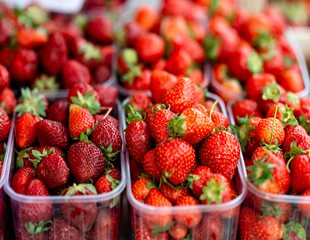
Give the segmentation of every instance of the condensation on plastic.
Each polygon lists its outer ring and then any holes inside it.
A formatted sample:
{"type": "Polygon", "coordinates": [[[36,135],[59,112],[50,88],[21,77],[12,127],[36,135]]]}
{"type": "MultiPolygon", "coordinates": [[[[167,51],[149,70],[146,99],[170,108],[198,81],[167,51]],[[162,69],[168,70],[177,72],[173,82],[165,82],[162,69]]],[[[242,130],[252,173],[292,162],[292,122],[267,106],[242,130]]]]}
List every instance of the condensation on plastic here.
{"type": "MultiPolygon", "coordinates": [[[[111,218],[118,217],[116,223],[120,224],[122,193],[125,187],[126,183],[125,164],[123,152],[125,148],[123,141],[120,157],[120,162],[121,180],[118,186],[110,192],[96,195],[80,196],[36,196],[34,197],[16,193],[11,186],[11,179],[14,173],[15,165],[14,150],[14,119],[12,122],[12,127],[8,145],[7,156],[7,162],[5,163],[6,169],[4,183],[4,188],[6,193],[11,199],[12,212],[15,229],[15,234],[19,234],[17,229],[24,225],[21,222],[22,215],[20,211],[20,207],[25,204],[29,204],[29,208],[35,208],[40,206],[40,205],[48,202],[53,204],[53,214],[52,218],[59,215],[60,207],[66,204],[76,203],[85,204],[89,204],[93,203],[97,205],[97,212],[101,211],[106,213],[111,218]]],[[[114,229],[111,224],[107,224],[105,233],[109,233],[109,237],[104,235],[107,240],[116,238],[119,234],[119,229],[114,229]]],[[[56,93],[47,97],[51,102],[59,99],[63,99],[64,96],[56,93]]],[[[120,122],[121,116],[121,110],[117,108],[117,116],[120,122]]],[[[100,239],[101,235],[98,235],[96,239],[100,239]]],[[[70,222],[70,218],[66,220],[70,222]]]]}
{"type": "MultiPolygon", "coordinates": [[[[131,186],[132,186],[128,152],[126,148],[124,152],[125,155],[127,187],[127,198],[130,205],[131,214],[130,215],[131,226],[139,225],[142,229],[146,218],[148,219],[152,218],[157,219],[164,216],[168,213],[172,215],[181,213],[184,214],[192,212],[201,212],[205,217],[208,216],[216,222],[217,217],[221,217],[221,223],[223,224],[221,231],[222,236],[217,240],[234,240],[237,236],[238,220],[240,207],[246,195],[246,191],[244,179],[238,176],[246,174],[243,172],[244,168],[239,160],[235,177],[236,188],[239,194],[235,199],[224,204],[212,205],[201,205],[181,207],[152,207],[136,200],[133,195],[131,186]],[[230,215],[232,217],[226,217],[230,215]]],[[[221,111],[226,117],[227,114],[224,102],[216,95],[208,92],[207,96],[207,100],[217,100],[221,111]]],[[[121,116],[121,122],[124,130],[126,127],[125,113],[123,110],[121,116]]],[[[127,97],[123,102],[121,107],[128,103],[129,99],[127,97]]],[[[134,229],[132,229],[132,233],[134,234],[134,229]]],[[[126,138],[123,136],[124,142],[126,138]]]]}
{"type": "MultiPolygon", "coordinates": [[[[310,80],[308,70],[306,63],[305,58],[295,38],[294,37],[294,31],[290,28],[288,28],[285,32],[284,34],[286,38],[286,39],[292,48],[296,56],[299,67],[303,81],[304,87],[304,89],[296,94],[300,97],[303,97],[308,95],[310,91],[310,80]]],[[[220,97],[224,98],[225,102],[229,102],[231,100],[235,100],[244,99],[246,96],[245,92],[242,92],[242,94],[236,93],[232,91],[229,91],[229,89],[222,86],[214,77],[212,69],[211,70],[210,75],[211,79],[210,81],[210,85],[214,92],[220,96],[220,97]]]]}

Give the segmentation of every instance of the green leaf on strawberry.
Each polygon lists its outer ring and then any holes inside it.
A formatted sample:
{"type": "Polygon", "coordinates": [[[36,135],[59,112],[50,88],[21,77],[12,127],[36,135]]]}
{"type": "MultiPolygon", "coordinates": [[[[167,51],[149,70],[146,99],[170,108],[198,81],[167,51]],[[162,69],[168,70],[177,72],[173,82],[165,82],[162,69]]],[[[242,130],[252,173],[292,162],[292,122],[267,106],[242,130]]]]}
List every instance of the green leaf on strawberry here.
{"type": "Polygon", "coordinates": [[[309,135],[310,135],[310,120],[307,119],[305,115],[302,115],[299,119],[299,124],[306,130],[309,135]]]}
{"type": "Polygon", "coordinates": [[[176,116],[176,117],[170,120],[168,124],[168,128],[170,137],[172,138],[181,137],[185,135],[185,123],[186,119],[185,118],[180,116],[176,116]]]}
{"type": "Polygon", "coordinates": [[[289,107],[286,105],[285,104],[284,109],[280,109],[281,114],[282,112],[283,118],[282,122],[292,126],[294,126],[298,125],[298,122],[294,115],[294,109],[289,107]]]}
{"type": "Polygon", "coordinates": [[[260,73],[262,72],[262,68],[263,64],[261,59],[259,55],[255,52],[252,52],[249,57],[248,61],[247,62],[247,66],[251,73],[256,74],[256,73],[260,73]]]}
{"type": "Polygon", "coordinates": [[[56,80],[55,76],[48,76],[44,74],[35,80],[35,82],[34,87],[40,90],[55,90],[59,89],[59,85],[56,80]]]}
{"type": "Polygon", "coordinates": [[[280,98],[281,94],[280,90],[277,84],[275,83],[270,83],[263,89],[263,93],[262,98],[265,100],[273,100],[273,102],[278,102],[280,98]]]}
{"type": "Polygon", "coordinates": [[[93,91],[89,91],[83,96],[79,90],[77,93],[77,97],[71,97],[71,101],[72,103],[80,106],[90,111],[93,115],[98,113],[101,111],[101,107],[99,102],[96,100],[96,96],[91,92],[93,91]]]}
{"type": "Polygon", "coordinates": [[[288,240],[292,239],[292,236],[296,236],[298,240],[305,240],[307,239],[307,235],[305,230],[303,226],[300,223],[296,222],[290,222],[287,224],[282,224],[283,240],[288,240]]]}
{"type": "Polygon", "coordinates": [[[78,184],[78,185],[74,183],[73,185],[66,190],[65,195],[68,196],[72,196],[77,194],[78,193],[87,194],[87,190],[91,192],[96,195],[97,193],[95,186],[92,184],[78,184]]]}
{"type": "Polygon", "coordinates": [[[169,223],[168,225],[164,226],[156,226],[152,233],[153,236],[155,237],[159,234],[163,232],[167,232],[173,225],[173,222],[169,223]]]}
{"type": "Polygon", "coordinates": [[[310,150],[305,150],[298,147],[297,146],[296,142],[292,142],[290,147],[290,151],[285,153],[284,157],[285,156],[288,160],[287,161],[287,168],[290,173],[290,169],[289,166],[292,160],[296,157],[302,154],[310,153],[310,150]]]}
{"type": "Polygon", "coordinates": [[[205,38],[203,43],[207,58],[212,61],[215,61],[217,58],[218,57],[221,45],[221,40],[212,34],[210,32],[205,38]]]}
{"type": "Polygon", "coordinates": [[[103,57],[101,53],[100,48],[91,43],[85,43],[78,49],[79,53],[83,54],[83,58],[85,61],[92,60],[98,60],[98,61],[102,60],[103,57]]]}
{"type": "Polygon", "coordinates": [[[251,172],[248,174],[248,178],[250,182],[257,186],[264,183],[269,180],[273,179],[272,173],[273,175],[273,169],[275,166],[276,165],[272,164],[266,162],[267,156],[262,159],[254,159],[253,165],[246,168],[251,172]]]}
{"type": "Polygon", "coordinates": [[[28,233],[32,235],[41,234],[48,231],[49,229],[49,227],[50,221],[41,221],[36,224],[31,222],[26,222],[24,225],[28,233]]]}
{"type": "Polygon", "coordinates": [[[261,31],[255,40],[253,44],[257,47],[261,49],[265,49],[269,48],[270,49],[274,48],[275,42],[275,40],[268,32],[264,31],[262,33],[261,31]]]}
{"type": "Polygon", "coordinates": [[[202,200],[206,200],[207,205],[208,204],[211,204],[215,202],[217,203],[221,203],[222,201],[222,193],[224,192],[225,188],[221,183],[217,183],[214,179],[211,179],[207,184],[207,185],[202,188],[203,192],[199,199],[202,200]]]}

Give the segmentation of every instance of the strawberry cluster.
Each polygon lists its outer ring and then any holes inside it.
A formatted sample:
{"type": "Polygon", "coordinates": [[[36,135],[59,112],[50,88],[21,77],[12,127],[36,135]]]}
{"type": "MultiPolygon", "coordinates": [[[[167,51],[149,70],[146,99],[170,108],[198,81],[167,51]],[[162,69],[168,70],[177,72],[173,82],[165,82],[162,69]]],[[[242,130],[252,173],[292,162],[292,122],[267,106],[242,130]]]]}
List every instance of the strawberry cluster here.
{"type": "Polygon", "coordinates": [[[111,65],[114,49],[112,45],[113,41],[112,30],[112,21],[102,13],[90,15],[85,15],[81,14],[73,17],[56,14],[51,14],[36,5],[30,5],[22,10],[13,10],[2,4],[0,8],[1,15],[0,26],[1,35],[0,40],[0,59],[1,69],[5,66],[16,86],[25,85],[37,88],[41,90],[55,90],[61,88],[69,88],[76,83],[104,83],[111,77],[111,65]]]}
{"type": "MultiPolygon", "coordinates": [[[[180,77],[175,85],[161,94],[158,102],[153,98],[153,104],[144,104],[147,98],[141,104],[132,97],[127,106],[127,127],[125,131],[126,144],[129,153],[132,179],[132,194],[136,200],[150,206],[160,207],[209,205],[229,202],[238,196],[233,180],[239,158],[240,148],[237,138],[227,130],[229,123],[228,119],[212,105],[198,102],[194,94],[195,84],[190,78],[180,77]]],[[[188,211],[177,214],[167,213],[163,215],[150,214],[138,215],[142,218],[135,223],[135,233],[136,239],[141,239],[141,234],[150,238],[161,234],[165,240],[169,236],[174,239],[182,239],[187,236],[194,236],[197,240],[199,235],[207,238],[214,234],[220,238],[221,234],[220,227],[221,221],[219,215],[215,218],[203,218],[203,213],[197,210],[192,212],[188,211]],[[204,225],[213,220],[220,223],[215,230],[204,225]]],[[[235,218],[235,211],[230,212],[222,215],[223,218],[235,218]]]]}
{"type": "Polygon", "coordinates": [[[201,22],[195,18],[204,14],[192,15],[195,11],[202,12],[203,8],[189,1],[164,1],[161,11],[155,9],[149,6],[142,6],[137,9],[133,20],[125,23],[120,40],[121,49],[118,54],[117,65],[117,71],[119,83],[125,90],[128,95],[128,90],[150,90],[152,83],[151,75],[152,71],[160,70],[164,70],[177,76],[185,76],[189,77],[196,83],[204,87],[206,86],[203,69],[203,64],[205,60],[205,56],[202,45],[202,41],[205,35],[205,28],[201,22]],[[187,7],[192,11],[184,11],[187,7]]]}
{"type": "Polygon", "coordinates": [[[286,27],[286,23],[282,15],[275,8],[269,7],[261,13],[251,14],[242,9],[233,8],[228,11],[221,11],[221,9],[215,11],[208,25],[208,31],[203,41],[207,57],[213,65],[212,73],[213,75],[211,83],[212,89],[226,101],[240,99],[244,94],[244,89],[252,89],[253,86],[249,84],[249,79],[257,74],[267,73],[273,76],[275,81],[279,84],[286,90],[296,93],[301,92],[304,88],[303,80],[294,51],[283,34],[286,27]]]}
{"type": "MultiPolygon", "coordinates": [[[[97,91],[91,85],[79,83],[70,88],[67,99],[59,99],[50,103],[44,95],[40,94],[37,90],[22,89],[22,93],[19,103],[15,109],[16,114],[15,129],[15,140],[18,153],[16,160],[16,171],[11,180],[11,187],[16,193],[31,196],[33,199],[57,195],[74,200],[74,196],[92,196],[110,192],[118,186],[121,180],[120,165],[120,154],[122,143],[119,127],[118,120],[110,115],[112,108],[101,106],[97,91]]],[[[49,239],[68,239],[68,237],[76,239],[98,239],[99,233],[104,239],[117,238],[119,222],[118,223],[119,208],[115,206],[117,199],[105,203],[87,200],[71,201],[52,202],[52,197],[39,203],[29,202],[20,202],[16,209],[18,218],[16,227],[17,239],[45,239],[49,234],[49,239]],[[112,209],[100,206],[100,204],[110,205],[112,209]]]]}

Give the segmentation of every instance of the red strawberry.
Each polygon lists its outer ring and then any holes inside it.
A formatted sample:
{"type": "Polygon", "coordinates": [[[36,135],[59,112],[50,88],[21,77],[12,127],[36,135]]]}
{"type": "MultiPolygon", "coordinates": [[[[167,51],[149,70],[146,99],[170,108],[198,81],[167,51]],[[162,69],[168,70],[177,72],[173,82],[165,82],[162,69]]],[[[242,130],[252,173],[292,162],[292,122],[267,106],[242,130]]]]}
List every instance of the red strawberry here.
{"type": "Polygon", "coordinates": [[[56,217],[53,221],[50,227],[49,236],[48,240],[83,240],[84,238],[83,234],[76,228],[69,223],[70,222],[66,220],[61,217],[56,217]]]}
{"type": "Polygon", "coordinates": [[[69,132],[71,137],[74,138],[79,138],[82,133],[86,134],[94,128],[95,122],[93,115],[86,109],[82,107],[75,104],[71,104],[70,106],[69,113],[69,132]]]}
{"type": "Polygon", "coordinates": [[[92,75],[94,83],[95,84],[101,84],[106,83],[109,79],[110,81],[111,73],[111,68],[110,66],[100,65],[95,68],[93,73],[92,75]]]}
{"type": "Polygon", "coordinates": [[[305,150],[310,149],[310,138],[307,133],[305,129],[302,126],[298,125],[296,126],[287,126],[285,129],[285,137],[284,141],[282,145],[284,152],[289,152],[291,147],[292,143],[295,142],[297,147],[305,150]]]}
{"type": "Polygon", "coordinates": [[[161,102],[167,105],[170,105],[172,111],[176,113],[180,113],[184,111],[186,108],[191,107],[196,100],[195,94],[195,86],[193,82],[188,78],[184,77],[180,77],[176,85],[171,89],[166,92],[163,96],[161,100],[161,102]]]}
{"type": "Polygon", "coordinates": [[[62,73],[64,84],[64,86],[68,89],[74,85],[74,84],[83,82],[84,83],[90,83],[91,81],[91,75],[88,68],[80,63],[74,60],[67,60],[63,65],[62,69],[62,73]]]}
{"type": "Polygon", "coordinates": [[[172,136],[178,136],[190,143],[195,144],[199,142],[210,133],[215,128],[212,121],[207,114],[207,109],[202,105],[197,103],[190,107],[185,109],[181,114],[181,115],[174,118],[169,122],[168,127],[169,131],[172,136]]]}
{"type": "Polygon", "coordinates": [[[107,17],[102,14],[98,15],[100,16],[95,16],[89,20],[86,30],[86,33],[89,38],[90,39],[95,42],[100,43],[104,43],[108,44],[112,43],[113,37],[113,29],[111,20],[107,17]]]}
{"type": "Polygon", "coordinates": [[[78,98],[79,94],[83,96],[85,96],[87,92],[92,92],[90,93],[96,97],[94,97],[98,102],[99,98],[98,94],[96,90],[90,84],[81,82],[83,83],[77,83],[72,86],[69,90],[67,98],[67,101],[70,103],[72,103],[72,97],[78,98]]]}
{"type": "Polygon", "coordinates": [[[272,31],[274,35],[278,36],[282,34],[283,34],[285,28],[287,23],[282,13],[276,7],[272,6],[269,6],[264,9],[264,13],[270,20],[270,22],[272,26],[271,31],[272,31]]]}
{"type": "Polygon", "coordinates": [[[186,237],[187,233],[187,227],[183,225],[176,223],[174,225],[170,227],[168,231],[170,236],[174,239],[184,239],[186,237]]]}
{"type": "Polygon", "coordinates": [[[168,59],[167,58],[166,66],[165,70],[177,76],[184,74],[185,74],[186,70],[191,66],[192,62],[192,60],[191,55],[184,50],[182,49],[175,49],[170,55],[168,59]]]}
{"type": "Polygon", "coordinates": [[[140,60],[146,63],[152,63],[158,61],[163,55],[165,46],[164,41],[159,35],[152,33],[145,33],[138,38],[136,43],[135,46],[136,49],[140,60]],[[151,44],[152,48],[149,47],[151,44]]]}
{"type": "Polygon", "coordinates": [[[115,46],[111,45],[106,45],[108,46],[101,46],[100,49],[101,53],[103,57],[103,63],[106,67],[107,66],[111,67],[116,50],[115,46]]]}
{"type": "Polygon", "coordinates": [[[234,135],[227,131],[221,131],[216,133],[215,133],[206,139],[202,144],[201,148],[199,152],[199,157],[202,165],[209,166],[214,173],[219,173],[226,177],[230,182],[235,172],[239,158],[240,152],[240,146],[238,141],[234,135]]]}
{"type": "Polygon", "coordinates": [[[145,30],[142,28],[143,27],[136,22],[134,21],[130,21],[126,23],[124,27],[125,35],[125,41],[126,45],[130,47],[134,47],[137,40],[141,35],[145,33],[145,30]]]}
{"type": "Polygon", "coordinates": [[[14,93],[10,88],[6,88],[1,92],[0,93],[0,106],[9,114],[11,114],[13,111],[15,107],[16,103],[16,101],[14,93]]]}
{"type": "Polygon", "coordinates": [[[233,106],[233,109],[232,109],[234,117],[237,123],[238,123],[238,118],[250,117],[251,115],[259,117],[261,117],[261,114],[260,114],[258,105],[256,101],[248,99],[243,99],[245,100],[240,100],[236,102],[233,106]]]}
{"type": "Polygon", "coordinates": [[[48,43],[48,38],[46,34],[46,33],[41,32],[36,29],[28,28],[21,28],[17,33],[17,41],[20,46],[26,48],[33,48],[43,46],[47,41],[48,43]]]}
{"type": "Polygon", "coordinates": [[[146,94],[142,93],[138,93],[136,94],[131,96],[128,104],[130,104],[135,111],[142,112],[146,111],[152,104],[151,98],[146,94]]]}
{"type": "Polygon", "coordinates": [[[192,234],[195,239],[195,240],[214,239],[219,239],[223,238],[223,232],[221,218],[216,215],[215,216],[211,214],[206,216],[205,216],[201,222],[198,226],[192,229],[192,234]]]}
{"type": "Polygon", "coordinates": [[[0,42],[0,46],[3,47],[7,44],[14,32],[14,28],[13,28],[12,24],[9,19],[4,16],[0,21],[0,30],[2,34],[1,33],[0,42]]]}
{"type": "Polygon", "coordinates": [[[143,169],[144,172],[155,179],[155,180],[159,180],[161,176],[161,173],[158,168],[156,164],[155,151],[155,149],[151,149],[153,150],[148,151],[144,156],[142,163],[143,169]]]}
{"type": "Polygon", "coordinates": [[[246,83],[246,87],[247,97],[251,98],[249,99],[257,100],[261,95],[263,90],[267,85],[271,83],[275,83],[276,81],[275,77],[273,75],[266,73],[261,73],[263,74],[259,74],[253,75],[248,79],[246,83]]]}
{"type": "Polygon", "coordinates": [[[143,202],[149,194],[151,189],[155,186],[154,185],[151,179],[143,177],[134,182],[134,183],[132,186],[132,193],[135,198],[139,201],[143,202]]]}
{"type": "Polygon", "coordinates": [[[288,69],[283,72],[279,81],[279,82],[284,89],[288,91],[290,91],[294,93],[297,93],[303,90],[304,89],[304,85],[302,77],[300,72],[299,69],[291,68],[292,69],[288,69]]]}
{"type": "MultiPolygon", "coordinates": [[[[211,119],[213,123],[214,127],[214,129],[224,128],[228,128],[230,125],[230,123],[228,119],[223,113],[215,111],[214,110],[211,114],[211,119]]],[[[210,113],[209,114],[210,116],[210,113]]]]}
{"type": "Polygon", "coordinates": [[[154,235],[148,228],[142,220],[141,224],[135,224],[134,229],[135,239],[138,240],[142,240],[146,239],[153,240],[168,240],[169,238],[167,232],[161,232],[155,236],[154,235]]]}
{"type": "Polygon", "coordinates": [[[91,143],[87,142],[79,142],[72,144],[68,151],[68,155],[67,160],[72,174],[77,183],[84,183],[94,181],[103,173],[105,166],[104,158],[100,149],[95,145],[91,143]]]}
{"type": "Polygon", "coordinates": [[[10,130],[11,122],[9,117],[5,111],[1,107],[0,110],[0,142],[3,142],[7,140],[10,130]]]}
{"type": "Polygon", "coordinates": [[[177,199],[183,196],[189,196],[190,194],[187,188],[183,187],[178,187],[174,188],[174,187],[170,185],[172,184],[168,184],[164,182],[160,185],[159,189],[164,196],[173,204],[175,204],[177,201],[177,199]]]}
{"type": "Polygon", "coordinates": [[[132,71],[131,69],[130,71],[123,75],[121,80],[123,83],[124,88],[128,89],[139,90],[148,90],[150,85],[150,80],[151,74],[150,70],[144,67],[141,69],[139,67],[132,71]]]}
{"type": "Polygon", "coordinates": [[[70,104],[65,100],[57,100],[56,102],[52,103],[49,107],[47,111],[47,119],[60,122],[63,124],[67,124],[68,123],[69,113],[69,106],[70,104]]]}
{"type": "Polygon", "coordinates": [[[195,155],[194,148],[188,143],[180,139],[176,138],[177,139],[172,139],[167,141],[161,145],[157,146],[156,151],[156,159],[157,159],[156,163],[158,167],[161,172],[172,184],[176,185],[181,184],[185,182],[188,175],[193,169],[195,164],[195,155]]]}
{"type": "Polygon", "coordinates": [[[103,107],[114,107],[117,101],[119,94],[118,90],[116,87],[112,86],[97,85],[95,88],[96,92],[97,91],[99,98],[100,105],[103,107]]]}
{"type": "Polygon", "coordinates": [[[11,65],[14,60],[16,52],[17,51],[15,51],[10,48],[4,48],[0,50],[0,63],[4,66],[9,70],[11,65]]]}
{"type": "Polygon", "coordinates": [[[119,170],[120,169],[114,168],[110,170],[105,174],[98,179],[95,184],[96,189],[98,194],[100,194],[111,191],[119,185],[121,178],[121,174],[119,170]]]}
{"type": "Polygon", "coordinates": [[[268,73],[273,75],[278,79],[281,77],[282,73],[284,70],[284,65],[283,67],[284,61],[284,57],[282,52],[277,46],[276,48],[270,49],[262,50],[260,54],[263,60],[264,60],[263,65],[263,69],[265,73],[268,73]]]}
{"type": "Polygon", "coordinates": [[[153,29],[158,23],[159,19],[159,11],[154,8],[150,6],[146,5],[142,5],[136,10],[135,17],[135,21],[141,25],[145,30],[149,31],[153,29]]]}
{"type": "Polygon", "coordinates": [[[41,147],[50,146],[58,147],[63,150],[67,149],[69,142],[69,136],[67,130],[63,124],[59,122],[45,119],[36,123],[35,127],[36,127],[37,136],[39,143],[41,147]]]}
{"type": "Polygon", "coordinates": [[[278,119],[274,118],[266,118],[261,120],[256,128],[255,136],[255,140],[259,143],[263,141],[267,144],[279,144],[279,145],[283,143],[285,137],[285,133],[282,124],[278,119]]]}
{"type": "Polygon", "coordinates": [[[22,84],[25,83],[32,83],[35,79],[36,74],[38,66],[38,58],[34,50],[28,49],[19,49],[16,53],[13,62],[12,62],[10,67],[10,71],[13,77],[17,82],[22,84]]]}
{"type": "Polygon", "coordinates": [[[188,176],[187,180],[190,184],[189,187],[191,188],[192,192],[196,197],[200,197],[203,191],[202,189],[206,181],[207,177],[211,174],[212,174],[212,170],[208,167],[204,166],[199,166],[188,176]]]}
{"type": "Polygon", "coordinates": [[[0,65],[0,91],[1,91],[6,88],[9,87],[10,83],[10,78],[8,70],[2,65],[0,65]]]}
{"type": "MultiPolygon", "coordinates": [[[[70,202],[64,203],[60,206],[65,219],[72,225],[80,231],[84,233],[90,230],[94,223],[96,219],[97,211],[97,207],[95,202],[72,202],[68,201],[70,202]]],[[[65,196],[71,196],[96,195],[97,193],[95,187],[91,184],[81,184],[77,185],[75,184],[68,188],[64,193],[65,196]]]]}
{"type": "Polygon", "coordinates": [[[34,180],[35,173],[35,169],[31,167],[25,167],[20,169],[13,175],[11,185],[13,189],[16,193],[23,194],[27,193],[26,192],[26,189],[29,183],[33,178],[34,180]]]}
{"type": "Polygon", "coordinates": [[[102,57],[101,49],[97,46],[83,39],[77,41],[75,57],[75,59],[87,67],[91,69],[93,69],[98,67],[102,64],[103,60],[103,55],[102,57]]]}
{"type": "MultiPolygon", "coordinates": [[[[198,210],[196,211],[189,211],[188,213],[184,214],[175,214],[175,218],[178,223],[186,226],[190,228],[194,227],[198,225],[202,218],[202,215],[200,211],[198,210]]],[[[175,206],[189,206],[198,205],[199,203],[196,199],[191,196],[182,196],[178,198],[175,206]]]]}

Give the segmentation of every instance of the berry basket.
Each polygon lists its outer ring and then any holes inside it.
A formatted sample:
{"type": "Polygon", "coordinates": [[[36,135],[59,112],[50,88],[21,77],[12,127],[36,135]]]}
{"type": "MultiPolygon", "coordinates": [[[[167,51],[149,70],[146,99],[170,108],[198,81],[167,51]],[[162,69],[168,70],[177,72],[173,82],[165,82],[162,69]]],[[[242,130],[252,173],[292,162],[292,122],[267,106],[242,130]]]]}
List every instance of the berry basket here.
{"type": "MultiPolygon", "coordinates": [[[[48,235],[50,239],[119,239],[119,231],[121,216],[122,192],[125,187],[125,167],[123,163],[123,154],[120,154],[120,165],[121,179],[116,187],[110,192],[94,195],[56,196],[29,196],[15,192],[11,186],[11,182],[16,164],[16,157],[14,149],[14,137],[12,128],[8,154],[7,173],[5,180],[5,190],[11,200],[12,212],[16,239],[36,239],[36,237],[46,239],[48,235]]],[[[48,98],[51,102],[62,98],[56,93],[48,98]]],[[[119,113],[112,114],[117,118],[119,113]]],[[[72,186],[80,186],[74,184],[72,186]]]]}
{"type": "MultiPolygon", "coordinates": [[[[156,239],[173,239],[167,235],[169,234],[162,235],[163,233],[168,231],[176,222],[172,217],[189,214],[199,214],[203,215],[199,224],[186,230],[187,232],[186,239],[236,239],[237,235],[238,222],[240,206],[244,199],[246,194],[244,180],[238,176],[246,174],[242,172],[245,170],[239,162],[238,164],[238,170],[233,178],[239,195],[231,201],[221,204],[213,205],[201,205],[181,207],[154,207],[143,203],[139,201],[133,196],[132,187],[132,171],[130,163],[128,151],[124,151],[126,162],[127,186],[127,197],[130,208],[130,224],[132,228],[132,239],[149,239],[151,233],[156,235],[156,239]],[[160,227],[156,224],[166,220],[170,217],[170,223],[164,227],[160,227]]],[[[224,102],[217,96],[211,93],[208,93],[207,100],[218,101],[220,111],[227,117],[224,102]]],[[[123,128],[126,128],[124,110],[122,116],[122,124],[123,128]]],[[[123,104],[127,103],[129,99],[125,99],[123,104]]]]}
{"type": "MultiPolygon", "coordinates": [[[[290,239],[289,236],[298,235],[297,239],[309,239],[310,233],[310,197],[297,195],[297,193],[292,192],[292,195],[284,194],[273,194],[264,192],[260,190],[252,183],[248,180],[248,176],[246,168],[246,161],[241,151],[240,159],[241,159],[240,163],[243,170],[241,173],[242,182],[245,182],[247,191],[246,197],[241,209],[239,225],[239,233],[249,231],[247,230],[253,226],[254,222],[258,221],[258,225],[265,221],[272,226],[269,236],[282,235],[284,239],[290,239]],[[248,227],[246,231],[245,225],[249,216],[253,219],[252,222],[248,222],[248,227]]],[[[232,109],[235,102],[233,101],[229,101],[227,109],[231,124],[235,124],[235,121],[232,109]]],[[[260,240],[264,238],[256,238],[260,240]]]]}

